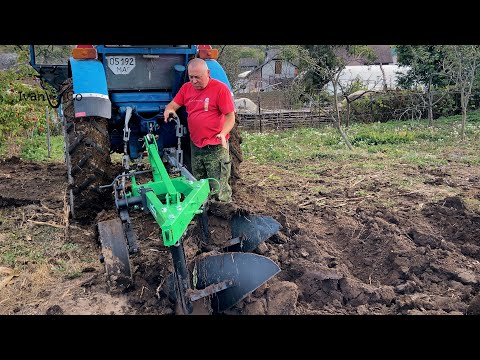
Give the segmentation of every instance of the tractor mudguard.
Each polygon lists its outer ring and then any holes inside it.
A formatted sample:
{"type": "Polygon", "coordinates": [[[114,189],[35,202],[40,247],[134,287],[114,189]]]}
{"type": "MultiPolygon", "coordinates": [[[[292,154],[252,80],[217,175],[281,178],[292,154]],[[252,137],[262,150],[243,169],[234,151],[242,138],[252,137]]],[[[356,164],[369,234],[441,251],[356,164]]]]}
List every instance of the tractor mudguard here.
{"type": "Polygon", "coordinates": [[[224,83],[229,87],[230,91],[232,91],[231,85],[225,72],[221,65],[215,60],[213,59],[205,59],[205,61],[210,71],[210,75],[211,77],[224,83]]]}
{"type": "Polygon", "coordinates": [[[73,81],[73,94],[75,118],[80,117],[97,116],[110,119],[112,110],[111,102],[108,95],[106,76],[104,68],[101,62],[95,59],[87,59],[77,60],[72,57],[69,60],[73,81]]]}
{"type": "Polygon", "coordinates": [[[226,84],[230,90],[232,97],[232,101],[234,96],[231,85],[229,81],[225,71],[221,65],[214,59],[205,59],[205,61],[210,71],[210,76],[215,79],[220,81],[226,84]]]}

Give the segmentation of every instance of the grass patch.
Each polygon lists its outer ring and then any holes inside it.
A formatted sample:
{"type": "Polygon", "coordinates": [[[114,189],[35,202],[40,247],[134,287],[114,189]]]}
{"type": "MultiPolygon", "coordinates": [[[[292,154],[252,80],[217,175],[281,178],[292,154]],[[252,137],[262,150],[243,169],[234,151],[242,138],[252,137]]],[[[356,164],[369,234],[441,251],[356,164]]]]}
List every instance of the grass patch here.
{"type": "Polygon", "coordinates": [[[252,133],[246,132],[242,134],[244,139],[242,146],[246,159],[262,163],[276,162],[280,163],[293,161],[307,157],[331,157],[331,148],[337,145],[331,145],[334,130],[327,126],[324,130],[306,128],[265,133],[252,133]]]}
{"type": "Polygon", "coordinates": [[[64,235],[62,229],[46,226],[16,226],[22,217],[19,210],[13,212],[6,209],[0,209],[0,265],[13,269],[23,276],[42,276],[43,281],[49,281],[59,277],[67,280],[71,280],[82,276],[82,270],[86,267],[95,265],[99,260],[93,256],[82,252],[78,244],[68,242],[64,243],[64,235]]]}
{"type": "Polygon", "coordinates": [[[44,161],[59,162],[64,162],[64,141],[63,136],[55,136],[50,138],[50,142],[51,146],[50,151],[50,159],[48,156],[48,150],[47,141],[45,136],[37,136],[25,139],[22,143],[21,158],[25,160],[44,162],[44,161]]]}
{"type": "Polygon", "coordinates": [[[407,143],[415,140],[416,136],[412,131],[385,132],[371,131],[364,131],[359,133],[358,133],[350,140],[352,145],[370,145],[393,144],[398,144],[407,143]]]}
{"type": "Polygon", "coordinates": [[[329,125],[325,125],[320,128],[303,128],[280,131],[274,131],[262,133],[244,131],[242,147],[245,159],[261,164],[277,164],[294,163],[299,161],[318,160],[328,163],[353,162],[359,167],[368,167],[381,169],[390,164],[403,163],[420,166],[430,165],[435,166],[444,165],[452,161],[452,153],[462,150],[455,160],[466,165],[475,165],[480,163],[478,155],[480,148],[480,111],[469,113],[466,128],[466,140],[462,142],[460,138],[460,126],[461,116],[454,116],[435,120],[433,126],[428,126],[428,120],[391,121],[385,123],[355,124],[345,129],[354,150],[350,151],[346,146],[335,128],[329,125]]]}
{"type": "Polygon", "coordinates": [[[413,165],[422,166],[438,166],[443,165],[448,163],[447,159],[443,159],[438,156],[434,154],[429,154],[413,152],[407,152],[399,158],[399,161],[413,165]]]}
{"type": "Polygon", "coordinates": [[[17,156],[23,160],[39,162],[55,162],[60,163],[64,162],[64,141],[63,136],[54,136],[50,137],[50,157],[48,157],[48,149],[46,135],[35,135],[31,137],[17,137],[0,140],[0,158],[8,158],[13,156],[17,156]]]}

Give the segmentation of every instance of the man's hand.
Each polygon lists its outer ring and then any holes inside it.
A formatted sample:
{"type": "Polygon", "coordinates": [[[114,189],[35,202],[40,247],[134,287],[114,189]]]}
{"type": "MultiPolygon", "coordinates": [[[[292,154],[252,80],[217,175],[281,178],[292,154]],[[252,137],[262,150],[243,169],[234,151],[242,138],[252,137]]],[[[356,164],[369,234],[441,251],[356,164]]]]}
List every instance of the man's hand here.
{"type": "Polygon", "coordinates": [[[165,109],[167,110],[164,111],[164,122],[166,123],[178,117],[176,113],[174,111],[165,109]]]}
{"type": "Polygon", "coordinates": [[[225,136],[225,135],[226,134],[220,133],[216,135],[216,137],[221,139],[221,141],[222,147],[223,147],[228,150],[227,142],[225,136]]]}

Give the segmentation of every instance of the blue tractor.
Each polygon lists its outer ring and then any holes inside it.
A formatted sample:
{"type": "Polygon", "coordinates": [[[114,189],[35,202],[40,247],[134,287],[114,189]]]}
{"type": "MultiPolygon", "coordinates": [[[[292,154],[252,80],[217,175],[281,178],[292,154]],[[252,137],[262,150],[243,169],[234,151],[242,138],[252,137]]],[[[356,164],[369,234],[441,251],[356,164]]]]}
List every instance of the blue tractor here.
{"type": "MultiPolygon", "coordinates": [[[[207,62],[212,77],[224,82],[231,88],[224,70],[217,60],[218,50],[204,45],[110,45],[44,46],[32,45],[30,49],[30,65],[36,70],[43,85],[56,92],[56,103],[51,103],[52,107],[57,107],[63,126],[68,183],[67,194],[70,216],[75,221],[92,224],[99,212],[115,203],[118,218],[97,223],[109,288],[113,292],[133,289],[131,258],[140,252],[141,248],[128,211],[141,210],[152,215],[160,227],[164,244],[171,252],[174,270],[167,283],[170,296],[182,313],[192,313],[194,302],[205,297],[210,297],[212,312],[221,312],[233,306],[281,270],[268,258],[252,253],[255,248],[282,228],[272,217],[236,213],[228,218],[232,238],[221,246],[216,245],[214,255],[202,256],[192,264],[187,264],[182,243],[187,229],[193,224],[200,226],[204,244],[209,244],[208,209],[215,182],[207,179],[195,179],[191,173],[187,115],[183,107],[178,112],[179,118],[167,123],[163,122],[163,111],[183,84],[188,81],[187,64],[193,57],[201,57],[207,62]],[[121,166],[113,164],[111,155],[117,153],[121,155],[121,166]],[[148,175],[150,181],[140,183],[143,175],[148,175]]],[[[242,159],[239,134],[236,126],[231,133],[232,183],[239,177],[238,166],[242,159]]]]}

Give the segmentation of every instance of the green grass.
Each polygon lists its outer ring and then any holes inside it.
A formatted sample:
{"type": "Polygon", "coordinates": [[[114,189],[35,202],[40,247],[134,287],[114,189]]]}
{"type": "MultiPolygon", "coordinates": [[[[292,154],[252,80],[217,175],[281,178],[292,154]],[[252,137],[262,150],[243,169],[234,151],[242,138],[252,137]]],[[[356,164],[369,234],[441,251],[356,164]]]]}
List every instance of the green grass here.
{"type": "Polygon", "coordinates": [[[476,111],[469,114],[466,126],[466,139],[463,143],[460,138],[460,126],[461,116],[454,116],[435,120],[433,126],[429,127],[427,120],[404,121],[392,121],[384,123],[362,124],[354,124],[345,130],[354,150],[349,150],[337,130],[330,125],[326,125],[322,128],[306,128],[282,131],[275,131],[263,133],[244,131],[242,135],[244,139],[242,146],[245,159],[261,164],[274,163],[279,165],[301,161],[314,160],[327,163],[332,162],[354,162],[356,166],[383,169],[391,163],[400,163],[421,166],[428,165],[437,166],[447,164],[455,156],[455,161],[470,165],[475,165],[480,163],[478,155],[480,148],[479,144],[480,136],[480,111],[476,111]]]}
{"type": "Polygon", "coordinates": [[[42,161],[63,162],[64,156],[64,149],[63,136],[58,136],[50,137],[50,159],[48,156],[48,149],[47,140],[45,135],[25,139],[22,144],[21,158],[26,160],[37,161],[42,161]]]}
{"type": "Polygon", "coordinates": [[[0,266],[6,266],[15,269],[25,271],[32,271],[42,265],[47,265],[49,269],[52,273],[67,279],[73,279],[82,275],[81,269],[89,265],[93,266],[98,262],[98,258],[94,257],[87,253],[82,252],[78,244],[69,242],[64,242],[63,229],[47,226],[18,226],[18,223],[24,218],[23,211],[18,209],[14,210],[4,208],[0,210],[0,266]]]}
{"type": "MultiPolygon", "coordinates": [[[[427,120],[392,121],[384,123],[354,124],[345,129],[354,150],[350,152],[336,129],[330,125],[319,128],[300,128],[291,130],[266,132],[262,133],[242,131],[243,140],[242,147],[245,159],[261,164],[273,163],[278,164],[290,164],[295,162],[313,160],[317,163],[344,162],[355,162],[356,166],[380,169],[384,168],[392,161],[415,165],[444,165],[454,157],[456,161],[469,165],[480,164],[478,153],[480,141],[480,110],[468,114],[465,143],[460,140],[460,115],[435,120],[433,126],[429,128],[427,120]]],[[[31,137],[21,137],[12,142],[20,148],[19,155],[23,160],[58,162],[64,162],[63,136],[51,136],[51,156],[48,159],[46,135],[42,134],[31,137]]],[[[0,141],[0,157],[10,157],[8,146],[12,139],[0,141]]]]}
{"type": "Polygon", "coordinates": [[[13,140],[7,141],[8,140],[0,141],[0,157],[5,158],[11,157],[13,155],[19,156],[23,160],[43,162],[64,162],[64,149],[63,136],[54,136],[50,137],[50,157],[48,157],[48,148],[46,134],[42,135],[35,135],[32,137],[18,137],[13,140]],[[11,151],[12,144],[15,144],[15,151],[11,151]],[[17,148],[19,148],[19,154],[17,154],[17,148]]]}
{"type": "MultiPolygon", "coordinates": [[[[5,241],[0,243],[0,265],[5,265],[17,268],[23,268],[29,263],[41,264],[47,262],[52,253],[56,252],[56,242],[63,234],[63,230],[51,227],[46,226],[42,227],[35,227],[31,229],[27,228],[18,228],[11,232],[4,233],[5,241]]],[[[12,225],[7,224],[13,220],[2,217],[2,226],[0,226],[0,232],[5,229],[9,229],[12,225]]]]}
{"type": "Polygon", "coordinates": [[[40,249],[33,248],[26,243],[22,243],[15,241],[8,248],[2,250],[1,263],[12,267],[16,266],[19,259],[22,259],[22,262],[32,261],[37,263],[43,261],[44,258],[43,253],[40,249]]]}

